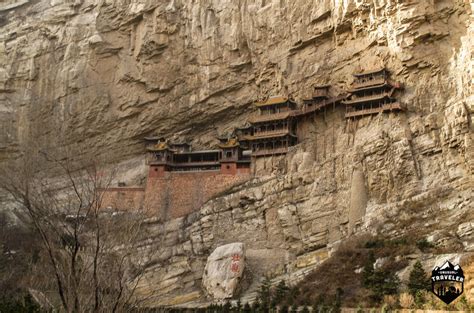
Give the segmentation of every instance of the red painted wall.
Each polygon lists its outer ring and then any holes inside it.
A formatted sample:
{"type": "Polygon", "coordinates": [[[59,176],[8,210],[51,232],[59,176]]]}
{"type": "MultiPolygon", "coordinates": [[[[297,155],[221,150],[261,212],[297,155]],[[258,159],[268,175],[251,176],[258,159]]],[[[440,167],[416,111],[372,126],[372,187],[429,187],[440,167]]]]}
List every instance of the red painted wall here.
{"type": "Polygon", "coordinates": [[[234,175],[237,173],[237,165],[234,161],[234,163],[221,163],[221,171],[220,169],[221,174],[234,175]]]}
{"type": "Polygon", "coordinates": [[[148,177],[163,177],[165,172],[165,167],[162,165],[150,165],[149,168],[148,177]]]}
{"type": "Polygon", "coordinates": [[[163,177],[149,177],[146,188],[145,195],[145,207],[154,215],[165,219],[181,217],[199,209],[202,205],[213,197],[235,185],[244,182],[250,178],[249,173],[235,174],[237,175],[222,174],[218,171],[203,171],[201,172],[165,172],[163,177]]]}
{"type": "Polygon", "coordinates": [[[116,187],[114,188],[108,188],[103,194],[101,205],[102,208],[111,208],[119,210],[140,210],[144,208],[145,188],[139,187],[116,187]]]}
{"type": "Polygon", "coordinates": [[[164,171],[163,166],[150,166],[149,171],[146,188],[132,187],[121,187],[109,188],[104,194],[102,205],[103,208],[111,208],[121,210],[138,210],[144,209],[149,215],[156,216],[166,219],[181,217],[199,209],[207,201],[235,185],[244,182],[250,178],[250,168],[237,168],[236,163],[232,163],[229,169],[225,168],[226,172],[217,171],[173,172],[164,171]]]}

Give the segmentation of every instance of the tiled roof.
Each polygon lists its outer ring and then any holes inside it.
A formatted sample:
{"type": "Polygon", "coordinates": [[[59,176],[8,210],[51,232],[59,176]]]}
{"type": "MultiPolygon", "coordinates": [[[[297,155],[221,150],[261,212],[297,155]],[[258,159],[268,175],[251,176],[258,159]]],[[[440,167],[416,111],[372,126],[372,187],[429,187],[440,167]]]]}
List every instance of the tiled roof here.
{"type": "Polygon", "coordinates": [[[220,144],[219,147],[222,148],[231,148],[239,146],[239,143],[237,139],[233,138],[229,139],[225,144],[220,144]]]}
{"type": "Polygon", "coordinates": [[[331,85],[327,84],[325,85],[316,85],[315,84],[314,89],[327,89],[331,87],[331,85]]]}
{"type": "Polygon", "coordinates": [[[245,130],[252,127],[252,125],[248,123],[246,123],[242,126],[234,128],[237,130],[245,130]]]}
{"type": "Polygon", "coordinates": [[[355,93],[353,92],[368,90],[380,88],[390,86],[391,88],[391,85],[386,81],[382,83],[379,83],[375,82],[371,85],[367,84],[365,86],[361,87],[357,87],[357,84],[353,84],[356,86],[348,90],[351,93],[355,93]]]}
{"type": "Polygon", "coordinates": [[[148,136],[144,137],[144,140],[147,141],[157,141],[164,140],[164,137],[160,136],[148,136]]]}
{"type": "Polygon", "coordinates": [[[378,73],[383,71],[386,70],[385,67],[377,67],[379,68],[370,69],[372,70],[367,70],[363,72],[355,73],[352,75],[356,76],[360,76],[372,74],[378,73]]]}
{"type": "Polygon", "coordinates": [[[259,107],[263,106],[267,106],[275,104],[284,103],[288,101],[289,100],[287,97],[279,96],[271,96],[273,97],[269,97],[266,101],[262,102],[256,102],[256,106],[259,107]]]}
{"type": "Polygon", "coordinates": [[[167,143],[163,142],[160,142],[155,145],[151,147],[147,148],[150,151],[162,151],[167,150],[174,151],[170,149],[167,143]]]}

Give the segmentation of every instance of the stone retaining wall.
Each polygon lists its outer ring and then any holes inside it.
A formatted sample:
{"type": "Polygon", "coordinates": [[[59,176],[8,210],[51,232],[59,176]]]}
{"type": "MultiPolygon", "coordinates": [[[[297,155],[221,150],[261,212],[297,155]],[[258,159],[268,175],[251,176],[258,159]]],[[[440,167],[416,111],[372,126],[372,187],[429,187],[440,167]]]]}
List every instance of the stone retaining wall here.
{"type": "Polygon", "coordinates": [[[250,173],[242,173],[234,175],[221,174],[220,171],[203,171],[199,172],[165,172],[162,177],[149,177],[145,193],[145,205],[149,211],[165,219],[181,217],[198,210],[205,202],[237,184],[244,182],[250,178],[250,173]]]}
{"type": "Polygon", "coordinates": [[[109,188],[104,192],[102,200],[102,208],[111,208],[121,210],[138,210],[143,209],[143,204],[145,192],[145,188],[139,187],[118,187],[114,188],[109,188]]]}
{"type": "Polygon", "coordinates": [[[145,210],[151,215],[158,216],[164,219],[181,217],[198,210],[204,203],[228,189],[249,179],[251,174],[246,171],[238,171],[236,175],[223,174],[219,171],[203,171],[199,172],[163,172],[162,175],[149,175],[146,188],[140,187],[116,187],[107,189],[104,193],[102,204],[102,208],[111,208],[121,210],[145,210]]]}

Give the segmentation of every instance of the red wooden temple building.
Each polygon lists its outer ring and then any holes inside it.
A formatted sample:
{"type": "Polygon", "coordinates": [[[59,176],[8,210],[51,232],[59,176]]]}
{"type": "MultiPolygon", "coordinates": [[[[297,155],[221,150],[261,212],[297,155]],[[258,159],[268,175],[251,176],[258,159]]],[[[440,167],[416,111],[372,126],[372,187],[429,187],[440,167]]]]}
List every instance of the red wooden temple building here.
{"type": "Polygon", "coordinates": [[[148,155],[147,162],[150,166],[150,174],[160,176],[164,175],[164,172],[195,171],[219,171],[225,174],[233,174],[240,170],[250,169],[250,156],[245,154],[239,143],[236,139],[232,138],[225,143],[218,145],[220,149],[208,150],[193,150],[191,146],[187,143],[170,143],[162,137],[146,137],[148,155]]]}

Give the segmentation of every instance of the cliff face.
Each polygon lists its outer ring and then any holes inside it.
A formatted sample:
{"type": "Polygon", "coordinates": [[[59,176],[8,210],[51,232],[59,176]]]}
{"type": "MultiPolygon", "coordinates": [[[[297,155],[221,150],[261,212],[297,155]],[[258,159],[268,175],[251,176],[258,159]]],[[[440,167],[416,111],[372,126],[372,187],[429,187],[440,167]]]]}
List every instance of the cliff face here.
{"type": "Polygon", "coordinates": [[[384,63],[408,87],[404,97],[410,111],[421,119],[434,112],[442,125],[449,128],[450,121],[443,121],[441,114],[448,113],[450,120],[469,109],[459,103],[471,94],[471,66],[470,9],[468,1],[343,1],[291,1],[99,1],[16,1],[12,0],[1,6],[2,35],[0,43],[2,100],[0,113],[5,129],[0,140],[4,157],[30,138],[47,144],[62,133],[61,144],[77,146],[107,155],[110,161],[122,160],[143,154],[141,137],[155,131],[165,135],[192,136],[199,143],[206,144],[218,133],[244,121],[253,101],[260,96],[272,94],[290,94],[300,100],[316,82],[332,83],[341,90],[347,88],[354,70],[384,63]]]}
{"type": "Polygon", "coordinates": [[[474,110],[473,77],[474,26],[469,1],[351,1],[178,1],[96,1],[10,1],[0,6],[0,119],[3,130],[0,134],[0,159],[9,160],[19,154],[21,145],[34,141],[46,145],[59,144],[102,156],[111,164],[123,162],[124,180],[143,177],[143,136],[153,133],[193,140],[195,145],[205,147],[215,142],[215,136],[243,123],[252,111],[252,101],[264,95],[291,94],[297,101],[309,96],[313,84],[332,83],[334,95],[348,89],[353,72],[385,64],[393,78],[406,86],[400,100],[407,106],[407,112],[377,115],[353,121],[344,120],[343,108],[335,108],[310,120],[306,137],[287,157],[261,159],[258,165],[266,175],[204,205],[199,212],[162,224],[150,224],[150,238],[163,233],[156,268],[151,267],[146,281],[140,285],[140,292],[155,294],[154,301],[184,302],[197,297],[206,256],[218,245],[238,240],[246,243],[248,266],[256,279],[270,268],[277,274],[290,273],[295,278],[327,255],[326,248],[347,237],[352,227],[388,235],[417,234],[458,251],[474,250],[472,189],[473,159],[472,114],[474,110]]]}

